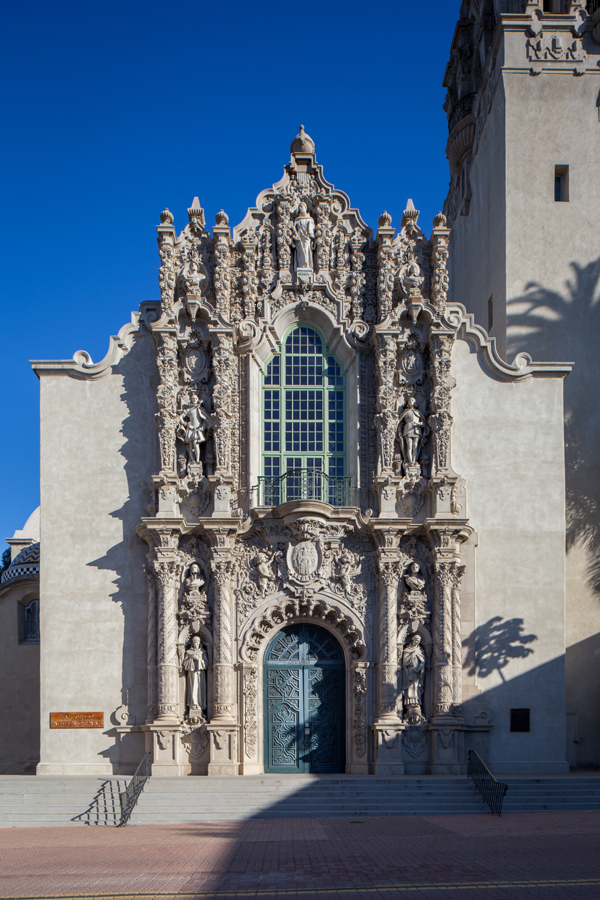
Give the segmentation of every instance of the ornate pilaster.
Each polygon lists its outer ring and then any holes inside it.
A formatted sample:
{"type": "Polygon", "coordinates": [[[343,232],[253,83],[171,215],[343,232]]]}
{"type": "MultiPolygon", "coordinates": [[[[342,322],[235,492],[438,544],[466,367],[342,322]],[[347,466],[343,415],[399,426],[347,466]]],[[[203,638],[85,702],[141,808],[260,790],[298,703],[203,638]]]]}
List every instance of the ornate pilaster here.
{"type": "Polygon", "coordinates": [[[177,343],[174,331],[160,330],[153,333],[156,349],[156,356],[160,382],[157,389],[157,398],[158,410],[156,414],[161,460],[161,480],[174,478],[175,469],[175,453],[176,431],[178,418],[177,411],[177,393],[179,382],[177,343]]]}
{"type": "Polygon", "coordinates": [[[214,587],[214,608],[213,612],[214,638],[213,685],[214,692],[212,724],[233,724],[235,721],[233,713],[233,652],[231,582],[233,563],[229,555],[219,555],[212,559],[210,564],[214,587]]]}
{"type": "Polygon", "coordinates": [[[161,264],[159,271],[159,285],[160,289],[162,314],[167,320],[171,320],[173,315],[174,297],[176,278],[175,253],[176,232],[173,226],[174,217],[169,210],[165,209],[160,215],[161,225],[157,226],[159,253],[161,264]]]}
{"type": "Polygon", "coordinates": [[[233,406],[232,399],[236,391],[237,384],[236,369],[236,358],[233,352],[233,339],[231,333],[219,332],[214,335],[212,347],[212,357],[215,382],[213,390],[213,417],[214,439],[216,460],[215,475],[223,479],[230,479],[232,474],[232,432],[233,406]]]}
{"type": "Polygon", "coordinates": [[[177,591],[182,564],[171,553],[163,554],[159,549],[153,565],[158,589],[157,640],[157,725],[178,725],[180,721],[179,708],[179,664],[177,652],[177,591]]]}
{"type": "Polygon", "coordinates": [[[449,281],[447,267],[450,229],[446,228],[446,218],[442,213],[438,213],[434,219],[434,228],[431,235],[432,253],[432,266],[431,303],[441,315],[445,312],[449,281]]]}
{"type": "Polygon", "coordinates": [[[398,353],[396,336],[392,334],[385,334],[379,333],[376,337],[377,391],[377,412],[375,416],[375,421],[378,437],[378,448],[379,452],[378,469],[380,476],[393,476],[394,444],[398,422],[397,408],[397,393],[394,383],[397,367],[397,359],[398,353]]]}
{"type": "Polygon", "coordinates": [[[318,273],[325,273],[329,271],[331,258],[332,233],[331,230],[331,199],[325,196],[320,196],[315,199],[315,204],[317,212],[317,221],[315,235],[317,266],[318,273]]]}
{"type": "Polygon", "coordinates": [[[384,322],[392,311],[392,301],[394,281],[394,255],[393,244],[395,229],[391,227],[391,216],[385,211],[379,218],[379,228],[377,234],[377,248],[378,252],[377,259],[378,265],[377,290],[379,313],[379,322],[384,322]]]}
{"type": "Polygon", "coordinates": [[[242,262],[243,270],[241,286],[242,286],[243,306],[241,313],[243,318],[253,318],[256,314],[260,315],[260,310],[257,309],[258,297],[257,254],[258,239],[256,234],[252,231],[248,231],[243,234],[241,239],[242,247],[242,262]]]}
{"type": "Polygon", "coordinates": [[[450,445],[452,418],[450,411],[451,391],[455,384],[455,380],[451,376],[451,354],[455,337],[453,333],[440,333],[432,335],[430,345],[430,368],[429,372],[431,389],[431,414],[428,421],[432,436],[432,477],[442,475],[451,469],[450,450],[450,445]]]}
{"type": "Polygon", "coordinates": [[[231,238],[227,215],[222,209],[215,217],[216,225],[213,229],[215,262],[214,281],[214,288],[217,312],[227,321],[230,317],[231,283],[230,261],[231,249],[231,238]]]}
{"type": "Polygon", "coordinates": [[[276,199],[277,215],[276,237],[279,275],[281,281],[286,281],[290,278],[291,266],[291,201],[289,197],[279,195],[276,199]]]}
{"type": "Polygon", "coordinates": [[[397,619],[398,613],[398,590],[400,574],[400,567],[397,553],[380,551],[378,563],[379,574],[378,645],[378,723],[396,723],[400,721],[397,714],[398,674],[397,643],[398,637],[397,619]]]}
{"type": "Polygon", "coordinates": [[[350,236],[350,261],[351,265],[350,282],[350,289],[352,312],[352,317],[354,321],[362,319],[363,299],[363,290],[365,283],[364,267],[365,259],[364,249],[366,244],[365,236],[361,228],[356,227],[350,236]]]}
{"type": "Polygon", "coordinates": [[[158,582],[153,565],[149,565],[146,569],[148,591],[147,634],[147,712],[146,723],[152,723],[156,719],[158,711],[157,706],[157,626],[158,582]]]}
{"type": "Polygon", "coordinates": [[[456,560],[441,558],[435,564],[433,629],[434,633],[434,652],[433,667],[434,689],[434,716],[442,716],[449,715],[453,701],[453,632],[452,595],[457,566],[456,560]]]}

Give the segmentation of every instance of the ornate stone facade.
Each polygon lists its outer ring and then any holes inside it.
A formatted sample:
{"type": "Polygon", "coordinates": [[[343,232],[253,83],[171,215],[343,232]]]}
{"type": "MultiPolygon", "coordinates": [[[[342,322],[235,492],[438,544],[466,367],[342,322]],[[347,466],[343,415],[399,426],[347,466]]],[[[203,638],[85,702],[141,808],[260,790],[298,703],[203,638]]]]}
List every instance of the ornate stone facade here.
{"type": "MultiPolygon", "coordinates": [[[[194,770],[201,764],[197,742],[185,737],[197,729],[207,733],[205,769],[210,774],[263,770],[261,662],[271,634],[286,623],[308,621],[321,624],[339,638],[346,657],[346,771],[404,772],[402,742],[390,739],[410,726],[461,728],[460,597],[461,543],[468,539],[471,527],[450,498],[465,487],[451,467],[450,356],[457,329],[446,317],[448,231],[441,213],[428,240],[418,226],[418,212],[409,199],[398,234],[384,212],[375,237],[345,194],[326,181],[316,160],[313,142],[301,128],[281,181],[261,193],[241,224],[232,231],[222,210],[210,236],[197,198],[189,211],[189,224],[178,235],[170,211],[162,212],[159,233],[161,313],[152,324],[158,373],[156,418],[161,467],[153,479],[154,503],[137,531],[150,545],[148,641],[149,691],[147,725],[150,735],[171,732],[194,770]],[[260,412],[252,401],[266,358],[294,322],[316,326],[345,365],[351,387],[347,427],[358,434],[359,454],[347,458],[351,493],[342,506],[309,497],[269,507],[253,488],[262,475],[252,437],[260,433],[260,412]],[[199,658],[208,660],[208,702],[205,711],[189,701],[182,665],[197,671],[199,658]]],[[[176,751],[166,764],[159,741],[155,747],[155,770],[181,769],[183,757],[176,751]]],[[[458,757],[441,768],[434,756],[420,759],[422,770],[455,771],[458,757]]],[[[416,741],[408,742],[411,763],[419,756],[416,741]]]]}

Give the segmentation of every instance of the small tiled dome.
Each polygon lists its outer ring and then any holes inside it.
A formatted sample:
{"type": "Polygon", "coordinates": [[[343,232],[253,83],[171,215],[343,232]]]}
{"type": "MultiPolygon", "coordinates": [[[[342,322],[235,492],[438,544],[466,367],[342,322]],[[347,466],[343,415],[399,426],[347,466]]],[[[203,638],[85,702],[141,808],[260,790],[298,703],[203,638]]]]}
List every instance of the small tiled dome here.
{"type": "Polygon", "coordinates": [[[40,543],[36,542],[21,550],[2,575],[2,582],[3,584],[10,580],[17,578],[26,576],[31,577],[39,577],[40,555],[40,543]]]}

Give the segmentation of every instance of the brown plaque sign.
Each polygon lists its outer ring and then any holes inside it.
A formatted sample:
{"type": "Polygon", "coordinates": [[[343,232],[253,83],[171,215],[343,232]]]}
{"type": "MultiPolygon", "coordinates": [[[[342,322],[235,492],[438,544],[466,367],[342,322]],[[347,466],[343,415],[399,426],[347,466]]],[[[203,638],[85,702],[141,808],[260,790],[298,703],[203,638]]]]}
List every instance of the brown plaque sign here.
{"type": "Polygon", "coordinates": [[[104,728],[104,712],[54,712],[50,714],[50,727],[59,729],[76,728],[104,728]]]}

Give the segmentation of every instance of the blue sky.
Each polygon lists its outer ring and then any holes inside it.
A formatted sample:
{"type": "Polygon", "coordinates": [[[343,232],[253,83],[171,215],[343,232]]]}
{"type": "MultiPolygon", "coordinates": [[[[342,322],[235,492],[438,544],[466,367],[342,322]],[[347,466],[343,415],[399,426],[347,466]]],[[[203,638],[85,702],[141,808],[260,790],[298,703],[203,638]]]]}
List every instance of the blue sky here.
{"type": "Polygon", "coordinates": [[[460,0],[383,0],[374,5],[328,0],[320,4],[288,4],[271,2],[218,4],[184,0],[169,5],[150,0],[36,2],[7,5],[0,54],[4,92],[2,159],[2,376],[4,396],[0,450],[4,478],[0,516],[0,541],[22,525],[39,500],[39,445],[38,382],[27,360],[68,358],[82,348],[96,361],[105,355],[109,340],[142,301],[158,297],[156,231],[161,209],[170,207],[179,231],[185,225],[187,208],[197,194],[211,224],[221,206],[236,225],[261,190],[280,178],[300,121],[316,143],[317,156],[329,181],[347,192],[372,228],[385,208],[397,226],[409,195],[421,211],[419,223],[426,233],[447,192],[446,126],[441,85],[460,0]]]}

